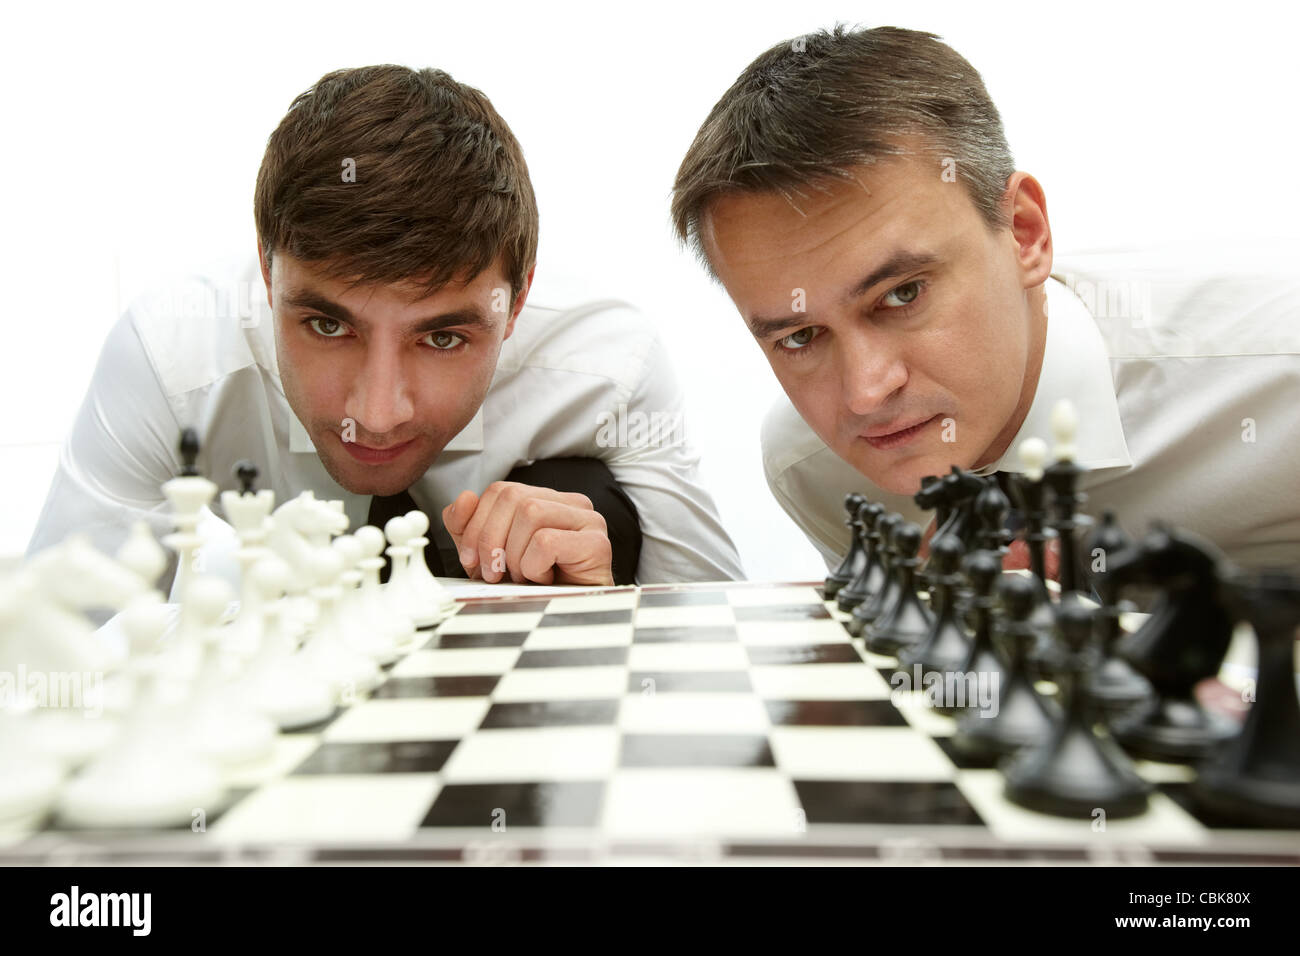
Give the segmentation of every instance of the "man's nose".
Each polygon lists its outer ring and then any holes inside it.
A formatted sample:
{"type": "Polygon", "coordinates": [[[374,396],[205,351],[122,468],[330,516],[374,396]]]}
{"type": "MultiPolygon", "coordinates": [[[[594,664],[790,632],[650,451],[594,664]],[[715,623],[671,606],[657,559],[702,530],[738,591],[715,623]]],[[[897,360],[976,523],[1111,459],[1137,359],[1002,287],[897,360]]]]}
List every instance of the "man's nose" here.
{"type": "Polygon", "coordinates": [[[385,435],[411,420],[415,411],[406,373],[397,347],[375,344],[369,347],[362,365],[354,377],[345,408],[345,415],[353,420],[368,434],[385,435]]]}
{"type": "Polygon", "coordinates": [[[877,413],[906,382],[908,375],[900,350],[890,336],[875,330],[856,330],[842,338],[843,345],[839,352],[842,400],[846,408],[854,415],[864,417],[877,413]]]}

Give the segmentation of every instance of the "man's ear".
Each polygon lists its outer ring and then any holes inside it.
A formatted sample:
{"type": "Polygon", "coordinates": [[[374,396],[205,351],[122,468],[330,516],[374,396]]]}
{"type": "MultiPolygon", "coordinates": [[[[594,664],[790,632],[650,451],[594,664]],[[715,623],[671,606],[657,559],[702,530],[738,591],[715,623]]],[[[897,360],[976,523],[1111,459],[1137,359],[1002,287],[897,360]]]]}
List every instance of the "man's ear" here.
{"type": "Polygon", "coordinates": [[[268,307],[272,307],[271,296],[272,281],[271,278],[271,267],[269,258],[260,239],[257,244],[259,263],[266,290],[268,307]]]}
{"type": "Polygon", "coordinates": [[[1003,198],[1004,208],[1008,210],[1022,285],[1026,289],[1041,285],[1050,277],[1053,260],[1053,248],[1044,190],[1037,180],[1027,173],[1017,171],[1010,177],[1003,198]]]}
{"type": "Polygon", "coordinates": [[[524,305],[534,279],[536,267],[535,263],[530,269],[525,279],[524,285],[517,295],[511,315],[508,321],[503,339],[508,339],[513,333],[515,322],[524,305]]]}

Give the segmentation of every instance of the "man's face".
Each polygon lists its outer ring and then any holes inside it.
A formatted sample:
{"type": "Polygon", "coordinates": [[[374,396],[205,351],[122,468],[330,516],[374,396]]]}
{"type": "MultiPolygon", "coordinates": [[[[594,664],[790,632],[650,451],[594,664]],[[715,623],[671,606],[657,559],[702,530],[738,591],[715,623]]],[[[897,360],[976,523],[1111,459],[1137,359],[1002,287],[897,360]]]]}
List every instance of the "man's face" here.
{"type": "Polygon", "coordinates": [[[810,191],[795,210],[779,193],[735,194],[715,201],[704,221],[704,249],[796,409],[828,446],[879,487],[892,493],[913,494],[924,476],[945,473],[954,464],[967,469],[996,460],[1011,442],[1031,403],[1040,366],[1044,323],[1032,320],[1046,269],[1029,270],[1013,229],[990,232],[961,183],[944,181],[939,162],[911,155],[856,169],[858,183],[834,183],[826,193],[810,191]]]}
{"type": "Polygon", "coordinates": [[[468,283],[451,282],[432,296],[414,300],[420,292],[414,283],[349,288],[347,281],[327,278],[311,265],[278,250],[262,268],[273,313],[279,373],[291,408],[307,429],[326,470],[337,483],[352,493],[389,495],[407,489],[424,474],[450,440],[472,419],[483,401],[494,373],[503,340],[509,337],[524,295],[511,308],[509,283],[499,262],[468,283]]]}

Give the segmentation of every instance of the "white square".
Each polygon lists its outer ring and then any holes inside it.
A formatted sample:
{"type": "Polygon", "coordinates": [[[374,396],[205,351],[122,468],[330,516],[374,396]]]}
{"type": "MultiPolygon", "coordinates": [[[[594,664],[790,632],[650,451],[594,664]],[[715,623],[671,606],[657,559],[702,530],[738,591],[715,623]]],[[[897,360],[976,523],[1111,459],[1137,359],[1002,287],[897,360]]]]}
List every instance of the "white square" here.
{"type": "Polygon", "coordinates": [[[785,837],[797,840],[804,831],[804,815],[791,782],[772,768],[707,769],[637,769],[621,769],[612,776],[607,789],[604,819],[605,834],[619,838],[688,838],[785,837]]]}
{"type": "Polygon", "coordinates": [[[740,607],[782,605],[823,604],[823,599],[812,586],[774,587],[760,587],[728,589],[728,600],[732,606],[740,607]]]}
{"type": "Polygon", "coordinates": [[[890,687],[875,670],[860,664],[842,664],[813,664],[770,666],[757,666],[751,669],[751,678],[756,692],[763,698],[802,700],[837,700],[841,699],[874,700],[889,699],[890,687]]]}
{"type": "Polygon", "coordinates": [[[637,628],[647,628],[681,626],[688,627],[710,627],[731,625],[736,621],[731,607],[723,604],[716,605],[695,605],[648,607],[637,608],[635,621],[637,628]]]}
{"type": "Polygon", "coordinates": [[[439,626],[437,634],[496,633],[525,632],[530,631],[538,625],[542,616],[542,612],[504,612],[496,613],[457,614],[439,626]]]}
{"type": "Polygon", "coordinates": [[[539,650],[574,649],[605,647],[623,647],[632,645],[633,629],[631,624],[603,624],[605,625],[540,627],[532,632],[523,644],[523,649],[528,651],[539,650]]]}
{"type": "Polygon", "coordinates": [[[749,645],[777,645],[851,643],[849,636],[840,624],[832,620],[817,619],[798,621],[742,621],[735,625],[740,642],[749,645]]]}
{"type": "Polygon", "coordinates": [[[693,643],[634,644],[629,651],[628,668],[633,671],[734,670],[748,670],[749,662],[742,645],[736,642],[691,642],[693,643]]]}
{"type": "Polygon", "coordinates": [[[489,707],[488,699],[484,697],[447,697],[434,699],[414,698],[369,700],[352,707],[325,729],[323,739],[329,742],[368,742],[434,740],[455,740],[471,732],[479,726],[489,707]]]}
{"type": "Polygon", "coordinates": [[[445,782],[531,782],[573,780],[605,780],[614,770],[618,762],[619,733],[615,727],[563,727],[551,728],[490,729],[473,734],[461,741],[443,768],[442,777],[445,782]]]}
{"type": "Polygon", "coordinates": [[[936,711],[929,702],[924,691],[899,691],[894,698],[895,705],[910,726],[930,737],[952,737],[956,731],[956,719],[936,711]]]}
{"type": "Polygon", "coordinates": [[[748,694],[667,693],[629,694],[624,697],[619,717],[619,725],[624,733],[764,733],[771,725],[761,699],[748,694]]]}
{"type": "Polygon", "coordinates": [[[945,753],[929,738],[908,728],[884,727],[826,727],[782,726],[771,730],[771,745],[777,765],[793,779],[933,781],[946,781],[954,778],[954,766],[945,753]]]}
{"type": "Polygon", "coordinates": [[[633,590],[619,592],[567,597],[552,598],[544,612],[548,614],[600,611],[630,609],[636,606],[638,594],[633,590]]]}
{"type": "Polygon", "coordinates": [[[557,667],[525,668],[512,671],[501,679],[492,695],[494,702],[520,702],[607,699],[618,699],[625,693],[628,679],[626,668],[619,666],[594,666],[590,667],[557,667]]]}
{"type": "Polygon", "coordinates": [[[1003,796],[1004,778],[999,770],[966,770],[957,772],[957,786],[997,837],[1002,840],[1025,842],[1057,842],[1087,847],[1096,846],[1102,855],[1114,854],[1117,845],[1193,845],[1206,843],[1210,837],[1207,830],[1163,793],[1152,793],[1148,810],[1141,816],[1125,819],[1106,818],[1103,829],[1094,826],[1093,818],[1075,820],[1041,813],[1013,804],[1003,796]]]}
{"type": "Polygon", "coordinates": [[[442,786],[436,774],[393,774],[288,777],[267,785],[244,798],[214,823],[209,832],[212,840],[219,843],[258,842],[287,843],[295,842],[340,843],[407,841],[414,835],[442,786]]]}
{"type": "Polygon", "coordinates": [[[233,769],[226,781],[230,787],[253,788],[286,776],[309,756],[319,746],[320,736],[315,734],[280,734],[276,739],[272,753],[263,761],[233,769]]]}
{"type": "Polygon", "coordinates": [[[399,662],[390,670],[389,676],[396,677],[469,676],[504,674],[512,669],[520,654],[520,648],[516,647],[498,648],[468,648],[421,650],[414,652],[399,662]]]}

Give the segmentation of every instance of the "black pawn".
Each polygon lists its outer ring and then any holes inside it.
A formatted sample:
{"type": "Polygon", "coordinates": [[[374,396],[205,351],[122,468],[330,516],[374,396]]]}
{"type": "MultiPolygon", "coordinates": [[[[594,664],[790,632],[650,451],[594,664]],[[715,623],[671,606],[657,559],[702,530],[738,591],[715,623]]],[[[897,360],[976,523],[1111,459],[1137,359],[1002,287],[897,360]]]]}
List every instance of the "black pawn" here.
{"type": "Polygon", "coordinates": [[[896,598],[867,628],[865,634],[865,648],[873,653],[890,656],[897,654],[902,648],[919,643],[924,640],[933,625],[934,615],[922,602],[916,590],[915,578],[922,535],[922,529],[914,523],[904,522],[895,531],[893,535],[897,551],[896,566],[896,598]]]}
{"type": "Polygon", "coordinates": [[[1217,675],[1231,639],[1233,622],[1223,603],[1217,569],[1221,557],[1212,546],[1157,523],[1150,533],[1138,544],[1113,557],[1106,565],[1116,588],[1136,584],[1156,587],[1162,591],[1147,620],[1138,630],[1120,641],[1116,652],[1146,678],[1153,688],[1154,698],[1111,722],[1116,737],[1130,754],[1163,762],[1197,762],[1240,729],[1231,720],[1206,710],[1195,697],[1195,686],[1202,680],[1217,675]]]}
{"type": "Polygon", "coordinates": [[[1035,690],[1025,659],[1027,652],[1037,639],[1037,629],[1030,619],[1036,600],[1036,589],[1031,578],[1021,575],[1000,576],[1000,562],[996,554],[980,550],[968,560],[968,569],[975,587],[976,636],[971,670],[976,676],[976,681],[996,682],[996,708],[989,711],[968,707],[959,718],[952,744],[968,759],[988,764],[1046,739],[1060,721],[1059,708],[1035,690]],[[1005,609],[1000,635],[1008,663],[1005,667],[990,655],[981,653],[990,645],[995,580],[1005,609]]]}
{"type": "Polygon", "coordinates": [[[895,601],[897,582],[896,569],[897,553],[894,541],[894,533],[903,520],[900,515],[891,513],[880,516],[876,523],[878,535],[875,552],[879,561],[880,571],[876,579],[877,588],[870,588],[870,580],[866,589],[868,597],[852,608],[852,614],[845,627],[854,638],[860,636],[866,627],[895,601]]]}
{"type": "Polygon", "coordinates": [[[179,450],[182,463],[181,477],[194,477],[200,474],[197,467],[197,460],[200,450],[200,443],[197,431],[191,427],[187,427],[182,430],[179,445],[179,450]]]}
{"type": "Polygon", "coordinates": [[[1252,624],[1258,647],[1258,674],[1254,699],[1240,735],[1222,746],[1201,766],[1191,792],[1201,804],[1237,823],[1289,828],[1300,827],[1300,706],[1294,674],[1294,644],[1300,621],[1300,581],[1288,573],[1267,571],[1236,580],[1232,602],[1252,624]]]}
{"type": "Polygon", "coordinates": [[[978,548],[995,552],[1005,556],[1009,539],[1006,530],[1006,523],[1011,504],[994,477],[988,477],[985,486],[975,498],[973,505],[974,513],[979,529],[976,539],[978,548]]]}
{"type": "Polygon", "coordinates": [[[1108,510],[1103,512],[1100,524],[1085,544],[1085,553],[1093,557],[1090,581],[1102,605],[1095,616],[1097,628],[1096,638],[1100,655],[1099,663],[1085,678],[1084,691],[1090,703],[1108,716],[1119,716],[1152,696],[1150,683],[1114,652],[1122,633],[1119,620],[1124,608],[1120,605],[1117,586],[1105,569],[1110,560],[1131,546],[1132,542],[1119,525],[1113,512],[1108,510]]]}
{"type": "Polygon", "coordinates": [[[1039,812],[1090,820],[1099,808],[1109,818],[1131,817],[1144,812],[1152,786],[1139,777],[1126,755],[1104,730],[1096,731],[1093,714],[1082,688],[1083,679],[1091,665],[1088,659],[1093,628],[1093,609],[1078,601],[1066,601],[1056,608],[1057,624],[1065,653],[1057,678],[1065,713],[1044,743],[1021,751],[1004,766],[1005,796],[1012,802],[1039,812]]]}
{"type": "Polygon", "coordinates": [[[847,515],[845,523],[850,529],[851,544],[838,567],[830,572],[825,580],[823,591],[824,598],[831,599],[859,573],[866,557],[863,543],[857,529],[857,509],[865,500],[864,496],[858,493],[850,493],[845,496],[844,505],[847,515]]]}
{"type": "Polygon", "coordinates": [[[858,509],[853,522],[854,533],[860,544],[863,560],[854,577],[836,593],[837,607],[844,612],[850,612],[874,594],[883,584],[885,572],[880,559],[880,534],[877,527],[878,521],[885,509],[882,505],[864,500],[858,509]]]}
{"type": "Polygon", "coordinates": [[[242,460],[234,466],[234,473],[240,485],[241,494],[256,494],[255,482],[260,472],[255,464],[247,460],[242,460]]]}
{"type": "Polygon", "coordinates": [[[925,640],[916,646],[903,648],[899,654],[901,669],[913,670],[918,664],[922,671],[953,673],[962,671],[971,649],[971,640],[957,618],[956,596],[963,579],[959,569],[963,551],[960,540],[954,536],[945,535],[934,539],[930,549],[931,571],[934,585],[931,592],[931,608],[935,615],[934,623],[925,640]]]}

